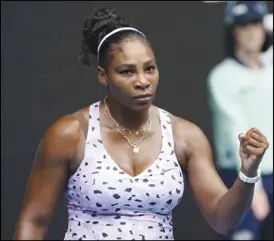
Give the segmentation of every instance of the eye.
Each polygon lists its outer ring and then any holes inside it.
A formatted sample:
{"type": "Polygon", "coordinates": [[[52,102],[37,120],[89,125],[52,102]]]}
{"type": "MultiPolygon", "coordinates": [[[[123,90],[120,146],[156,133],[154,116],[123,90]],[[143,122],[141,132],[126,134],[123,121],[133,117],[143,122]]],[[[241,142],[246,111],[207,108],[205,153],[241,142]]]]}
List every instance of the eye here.
{"type": "Polygon", "coordinates": [[[125,75],[129,75],[133,74],[133,71],[128,69],[129,70],[124,70],[120,72],[120,74],[125,75]]]}
{"type": "Polygon", "coordinates": [[[154,66],[149,66],[144,70],[150,72],[151,72],[155,70],[157,68],[154,66]]]}

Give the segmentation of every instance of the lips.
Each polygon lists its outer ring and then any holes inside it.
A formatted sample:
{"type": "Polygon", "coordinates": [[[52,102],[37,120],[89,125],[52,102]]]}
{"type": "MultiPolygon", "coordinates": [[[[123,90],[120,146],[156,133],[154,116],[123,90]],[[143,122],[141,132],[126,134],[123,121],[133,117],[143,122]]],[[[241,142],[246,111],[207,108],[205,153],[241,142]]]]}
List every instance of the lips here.
{"type": "Polygon", "coordinates": [[[135,99],[141,99],[153,97],[152,96],[151,94],[141,94],[143,95],[139,95],[132,98],[135,99]]]}

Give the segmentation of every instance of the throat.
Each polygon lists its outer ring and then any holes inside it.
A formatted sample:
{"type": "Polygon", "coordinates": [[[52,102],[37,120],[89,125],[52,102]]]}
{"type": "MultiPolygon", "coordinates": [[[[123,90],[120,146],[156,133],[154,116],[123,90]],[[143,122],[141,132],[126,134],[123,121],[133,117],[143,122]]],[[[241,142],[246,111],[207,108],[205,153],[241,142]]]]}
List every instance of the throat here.
{"type": "Polygon", "coordinates": [[[256,70],[261,68],[261,65],[259,53],[250,53],[246,51],[240,50],[242,49],[237,49],[236,52],[236,58],[246,66],[249,68],[256,70]]]}
{"type": "Polygon", "coordinates": [[[130,134],[134,134],[139,135],[146,127],[149,123],[151,116],[149,110],[145,110],[140,112],[135,112],[124,106],[118,105],[114,102],[110,101],[106,98],[104,100],[104,108],[107,115],[107,116],[115,127],[118,127],[127,132],[130,134]]]}

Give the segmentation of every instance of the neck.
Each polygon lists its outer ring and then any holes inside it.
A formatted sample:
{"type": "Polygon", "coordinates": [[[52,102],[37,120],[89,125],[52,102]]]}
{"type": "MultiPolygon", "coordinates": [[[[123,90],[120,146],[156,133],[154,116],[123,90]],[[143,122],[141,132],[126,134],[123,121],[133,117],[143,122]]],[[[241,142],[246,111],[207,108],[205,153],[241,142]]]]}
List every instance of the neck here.
{"type": "Polygon", "coordinates": [[[134,111],[118,102],[117,100],[110,95],[108,95],[107,98],[106,103],[110,113],[114,120],[123,127],[133,131],[138,130],[147,122],[149,114],[149,110],[138,111],[134,111]]]}
{"type": "Polygon", "coordinates": [[[254,52],[245,51],[245,50],[238,48],[236,51],[235,56],[247,66],[250,68],[255,69],[259,69],[261,67],[260,58],[260,53],[254,52]]]}

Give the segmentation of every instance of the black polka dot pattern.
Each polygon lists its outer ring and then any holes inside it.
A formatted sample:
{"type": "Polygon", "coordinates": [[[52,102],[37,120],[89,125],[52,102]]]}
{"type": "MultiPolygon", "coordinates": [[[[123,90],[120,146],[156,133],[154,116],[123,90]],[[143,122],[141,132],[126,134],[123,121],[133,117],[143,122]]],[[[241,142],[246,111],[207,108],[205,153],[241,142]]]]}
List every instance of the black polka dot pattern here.
{"type": "Polygon", "coordinates": [[[113,161],[104,148],[100,133],[99,102],[92,105],[90,109],[89,128],[85,151],[85,157],[80,166],[68,182],[66,194],[68,203],[68,228],[64,238],[66,240],[161,240],[173,240],[172,211],[182,198],[184,190],[184,176],[181,170],[175,155],[171,124],[168,112],[159,108],[160,118],[160,122],[162,129],[162,149],[154,163],[135,178],[130,176],[126,173],[113,161]]]}

